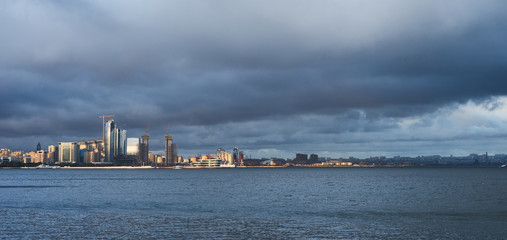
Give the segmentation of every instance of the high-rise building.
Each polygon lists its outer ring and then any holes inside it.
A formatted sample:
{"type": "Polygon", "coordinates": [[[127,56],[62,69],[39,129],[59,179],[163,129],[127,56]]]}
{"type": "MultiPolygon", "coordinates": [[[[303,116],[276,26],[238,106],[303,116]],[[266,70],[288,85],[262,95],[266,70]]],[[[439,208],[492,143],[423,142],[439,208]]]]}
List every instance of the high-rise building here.
{"type": "Polygon", "coordinates": [[[116,155],[114,156],[126,156],[127,146],[127,130],[119,129],[116,130],[115,138],[116,142],[115,143],[115,151],[116,155]]]}
{"type": "Polygon", "coordinates": [[[40,142],[39,141],[36,147],[36,150],[39,151],[42,149],[40,142]]]}
{"type": "Polygon", "coordinates": [[[61,163],[78,163],[79,161],[79,146],[77,143],[73,142],[59,142],[58,151],[59,151],[58,156],[58,162],[61,163]]]}
{"type": "Polygon", "coordinates": [[[149,152],[149,137],[148,135],[144,135],[143,137],[142,135],[142,139],[140,147],[140,159],[142,164],[148,164],[150,161],[148,156],[149,152]]]}
{"type": "Polygon", "coordinates": [[[105,157],[104,162],[113,162],[114,158],[115,140],[114,134],[115,136],[115,124],[113,119],[109,119],[105,124],[104,135],[104,147],[105,157]]]}
{"type": "Polygon", "coordinates": [[[172,136],[166,136],[165,139],[165,164],[168,165],[172,166],[176,165],[177,161],[177,148],[175,144],[174,145],[172,136]]]}

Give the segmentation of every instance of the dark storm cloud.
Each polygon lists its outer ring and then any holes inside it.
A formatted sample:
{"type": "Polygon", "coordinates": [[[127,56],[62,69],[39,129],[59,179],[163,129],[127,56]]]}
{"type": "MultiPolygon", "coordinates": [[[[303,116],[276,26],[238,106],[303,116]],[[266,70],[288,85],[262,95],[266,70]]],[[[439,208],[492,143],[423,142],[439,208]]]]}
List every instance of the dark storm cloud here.
{"type": "MultiPolygon", "coordinates": [[[[298,143],[299,128],[322,134],[315,137],[312,142],[332,141],[324,133],[392,131],[397,127],[397,119],[428,114],[454,102],[463,104],[472,99],[482,100],[507,94],[507,58],[505,2],[501,1],[436,1],[412,2],[394,1],[322,1],[317,4],[304,1],[212,1],[152,1],[148,4],[134,1],[92,1],[80,2],[54,1],[3,1],[0,5],[0,53],[0,92],[4,99],[0,103],[0,136],[11,138],[34,135],[55,137],[84,136],[91,138],[97,134],[98,114],[113,114],[136,135],[142,134],[148,120],[152,122],[152,133],[162,135],[167,121],[173,122],[175,134],[199,142],[196,146],[213,146],[217,142],[238,142],[254,146],[287,145],[298,143]],[[327,121],[317,128],[287,123],[307,114],[327,121]],[[258,131],[247,127],[253,121],[270,123],[270,132],[258,131]],[[239,124],[234,134],[226,128],[229,124],[239,124]],[[240,125],[248,128],[238,133],[240,125]]],[[[183,146],[191,148],[190,140],[183,146]]]]}

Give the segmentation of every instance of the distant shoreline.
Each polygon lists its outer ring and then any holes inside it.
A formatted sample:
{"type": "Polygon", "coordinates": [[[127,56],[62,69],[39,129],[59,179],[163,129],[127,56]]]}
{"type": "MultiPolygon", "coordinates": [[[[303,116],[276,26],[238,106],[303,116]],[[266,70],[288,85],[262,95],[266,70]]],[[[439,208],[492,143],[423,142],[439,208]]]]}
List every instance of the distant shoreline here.
{"type": "MultiPolygon", "coordinates": [[[[235,167],[236,169],[255,168],[499,168],[499,166],[493,165],[416,165],[376,165],[342,166],[332,166],[298,165],[291,165],[289,166],[243,166],[235,167]]],[[[125,169],[137,170],[142,169],[169,169],[176,170],[172,168],[157,168],[150,166],[66,166],[57,169],[125,169]]],[[[202,167],[204,168],[196,167],[183,167],[179,169],[235,169],[228,167],[202,167]]],[[[0,169],[38,169],[40,168],[34,167],[0,167],[0,169]]],[[[56,169],[48,169],[51,170],[58,170],[56,169]]]]}

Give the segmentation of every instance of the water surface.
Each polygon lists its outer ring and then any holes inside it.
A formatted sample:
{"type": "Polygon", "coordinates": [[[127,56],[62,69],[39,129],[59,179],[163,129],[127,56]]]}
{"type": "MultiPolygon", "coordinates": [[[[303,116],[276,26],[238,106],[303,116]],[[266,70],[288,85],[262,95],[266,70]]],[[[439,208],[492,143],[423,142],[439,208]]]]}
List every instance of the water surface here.
{"type": "Polygon", "coordinates": [[[76,170],[72,169],[0,170],[0,238],[48,238],[52,239],[69,238],[97,238],[114,239],[118,238],[153,239],[168,238],[207,239],[211,238],[234,239],[257,238],[302,239],[387,239],[507,239],[507,170],[501,169],[441,168],[250,168],[246,169],[189,169],[181,170],[159,169],[133,170],[76,170]]]}

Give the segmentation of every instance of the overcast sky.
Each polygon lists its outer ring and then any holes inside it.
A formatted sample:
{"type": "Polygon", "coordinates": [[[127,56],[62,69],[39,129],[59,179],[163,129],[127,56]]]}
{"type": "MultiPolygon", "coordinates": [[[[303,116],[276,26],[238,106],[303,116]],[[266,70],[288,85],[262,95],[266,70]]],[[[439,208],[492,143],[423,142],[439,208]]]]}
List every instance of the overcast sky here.
{"type": "Polygon", "coordinates": [[[26,151],[33,150],[39,140],[44,147],[62,141],[76,141],[102,138],[100,114],[114,114],[116,122],[128,131],[128,137],[141,137],[150,119],[150,151],[163,151],[163,138],[169,121],[171,134],[179,146],[179,155],[188,156],[213,152],[219,147],[229,150],[237,146],[253,157],[294,157],[296,152],[313,153],[330,157],[367,156],[467,155],[471,153],[507,153],[507,1],[428,0],[424,1],[389,0],[313,1],[294,0],[282,1],[195,0],[105,1],[43,1],[3,0],[0,5],[0,147],[26,151]]]}

